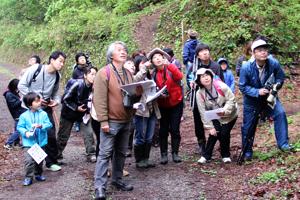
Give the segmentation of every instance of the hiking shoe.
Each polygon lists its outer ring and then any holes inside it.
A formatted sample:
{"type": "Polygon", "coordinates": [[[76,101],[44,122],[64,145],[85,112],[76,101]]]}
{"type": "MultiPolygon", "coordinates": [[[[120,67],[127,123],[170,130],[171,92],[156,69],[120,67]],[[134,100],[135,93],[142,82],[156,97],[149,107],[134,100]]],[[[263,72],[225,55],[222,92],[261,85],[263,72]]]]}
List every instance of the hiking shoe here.
{"type": "Polygon", "coordinates": [[[202,156],[197,162],[197,163],[202,164],[206,163],[207,161],[207,159],[206,158],[202,156]]]}
{"type": "Polygon", "coordinates": [[[225,157],[221,159],[223,160],[222,161],[225,163],[231,163],[231,161],[230,157],[225,157]]]}
{"type": "Polygon", "coordinates": [[[13,148],[13,146],[9,144],[5,144],[3,147],[8,150],[12,150],[13,148]]]}
{"type": "Polygon", "coordinates": [[[282,147],[281,146],[280,150],[287,153],[290,152],[295,152],[295,148],[291,145],[286,145],[282,147]]]}
{"type": "Polygon", "coordinates": [[[123,191],[131,191],[133,190],[133,186],[130,184],[124,183],[126,182],[118,181],[113,181],[112,184],[114,186],[118,189],[119,189],[123,191]]]}
{"type": "Polygon", "coordinates": [[[160,163],[164,165],[168,163],[168,157],[167,153],[163,153],[161,156],[161,158],[160,163]]]}
{"type": "Polygon", "coordinates": [[[23,182],[23,186],[28,186],[32,184],[32,179],[30,178],[25,178],[23,182]]]}
{"type": "Polygon", "coordinates": [[[94,163],[98,160],[97,159],[95,155],[90,155],[87,157],[87,161],[93,163],[94,163]]]}
{"type": "Polygon", "coordinates": [[[51,171],[56,172],[56,171],[60,171],[61,169],[61,167],[60,166],[56,164],[52,164],[48,169],[51,171]]]}
{"type": "Polygon", "coordinates": [[[182,161],[180,155],[179,157],[178,153],[173,153],[172,156],[173,162],[178,163],[180,163],[182,161]]]}
{"type": "Polygon", "coordinates": [[[40,175],[36,175],[35,177],[36,181],[45,181],[46,180],[45,176],[40,175]]]}

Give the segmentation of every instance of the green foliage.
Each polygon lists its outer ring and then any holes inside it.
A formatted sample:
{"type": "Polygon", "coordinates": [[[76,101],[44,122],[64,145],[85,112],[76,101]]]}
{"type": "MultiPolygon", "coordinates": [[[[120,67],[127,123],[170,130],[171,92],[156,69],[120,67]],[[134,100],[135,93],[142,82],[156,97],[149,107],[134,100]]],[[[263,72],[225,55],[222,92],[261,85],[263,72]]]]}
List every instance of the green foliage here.
{"type": "Polygon", "coordinates": [[[279,181],[284,177],[287,176],[287,173],[285,169],[277,169],[277,170],[270,172],[265,172],[255,178],[254,178],[249,181],[253,184],[257,184],[270,183],[275,183],[279,181]]]}
{"type": "Polygon", "coordinates": [[[274,0],[271,2],[267,0],[257,1],[252,0],[248,1],[238,1],[216,0],[205,1],[193,0],[186,0],[182,1],[175,1],[172,7],[162,14],[159,30],[157,37],[157,44],[165,44],[169,45],[174,43],[174,40],[180,43],[180,45],[176,44],[175,48],[177,55],[182,52],[181,30],[177,30],[181,25],[181,21],[184,21],[185,26],[185,30],[191,27],[199,32],[201,41],[209,44],[212,50],[211,52],[214,58],[226,56],[233,63],[241,53],[242,46],[247,42],[254,39],[259,35],[263,35],[267,37],[272,45],[272,52],[279,52],[294,51],[299,50],[300,42],[298,39],[300,32],[300,28],[299,24],[300,18],[299,8],[300,4],[297,0],[284,1],[274,0]]]}
{"type": "Polygon", "coordinates": [[[280,153],[280,151],[276,149],[272,149],[274,150],[271,150],[267,152],[254,151],[253,157],[259,159],[261,161],[265,161],[275,157],[276,155],[277,157],[280,153]]]}

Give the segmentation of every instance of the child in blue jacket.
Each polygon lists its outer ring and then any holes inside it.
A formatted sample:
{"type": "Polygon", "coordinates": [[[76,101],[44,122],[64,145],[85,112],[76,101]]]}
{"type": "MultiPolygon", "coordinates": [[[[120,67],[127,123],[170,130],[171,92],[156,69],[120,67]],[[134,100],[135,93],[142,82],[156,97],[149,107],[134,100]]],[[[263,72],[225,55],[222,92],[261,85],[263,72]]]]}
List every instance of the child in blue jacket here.
{"type": "Polygon", "coordinates": [[[227,60],[224,58],[219,58],[218,63],[221,67],[223,73],[224,79],[224,81],[226,84],[231,90],[234,95],[235,92],[235,81],[234,76],[232,72],[229,68],[229,64],[227,60]]]}
{"type": "Polygon", "coordinates": [[[30,92],[23,97],[23,101],[28,110],[21,114],[17,127],[17,129],[22,137],[24,151],[25,169],[25,178],[23,182],[23,186],[28,186],[32,184],[32,181],[34,174],[37,181],[45,181],[46,179],[42,174],[43,170],[42,165],[43,167],[43,162],[37,164],[27,151],[31,147],[37,143],[42,149],[47,143],[47,129],[51,128],[52,125],[48,117],[46,112],[40,109],[41,105],[41,100],[39,95],[33,92],[30,92]]]}

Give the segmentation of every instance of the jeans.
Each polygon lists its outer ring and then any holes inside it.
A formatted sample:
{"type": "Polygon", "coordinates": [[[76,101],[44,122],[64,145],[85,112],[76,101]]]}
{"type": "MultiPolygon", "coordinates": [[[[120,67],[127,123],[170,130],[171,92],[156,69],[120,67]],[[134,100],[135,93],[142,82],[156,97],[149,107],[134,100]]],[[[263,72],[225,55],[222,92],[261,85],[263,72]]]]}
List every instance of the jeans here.
{"type": "MultiPolygon", "coordinates": [[[[34,159],[30,156],[28,152],[27,152],[29,148],[23,148],[24,156],[24,160],[25,164],[24,168],[25,172],[25,176],[26,178],[30,178],[32,179],[34,175],[42,175],[43,171],[43,161],[39,164],[36,163],[34,159]]],[[[42,149],[44,149],[43,147],[42,149]]]]}
{"type": "Polygon", "coordinates": [[[180,132],[180,127],[181,119],[183,112],[183,102],[181,102],[175,106],[168,108],[160,108],[161,115],[160,124],[160,129],[159,133],[160,145],[161,154],[163,154],[167,153],[168,149],[168,136],[170,131],[171,137],[171,141],[172,153],[178,153],[181,139],[180,132]]]}
{"type": "MultiPolygon", "coordinates": [[[[262,112],[264,112],[267,116],[271,116],[274,120],[275,138],[276,136],[277,145],[279,149],[283,149],[289,146],[288,130],[288,126],[286,114],[284,109],[280,101],[279,102],[278,98],[275,106],[273,110],[268,106],[263,109],[262,112]]],[[[255,131],[257,126],[258,120],[258,116],[260,111],[257,107],[253,106],[245,105],[244,104],[243,117],[244,115],[242,129],[242,139],[243,149],[245,150],[245,154],[248,156],[252,156],[253,150],[253,148],[252,150],[255,135],[255,131]]]]}
{"type": "Polygon", "coordinates": [[[226,124],[222,124],[217,120],[213,120],[214,128],[215,128],[217,132],[217,136],[209,135],[206,146],[205,151],[203,155],[207,160],[210,160],[211,159],[213,150],[218,139],[220,143],[221,154],[222,158],[229,157],[230,157],[230,133],[237,119],[237,117],[230,122],[226,124]]]}
{"type": "Polygon", "coordinates": [[[152,143],[152,139],[154,134],[155,129],[155,125],[157,120],[155,113],[154,112],[149,116],[151,117],[144,117],[136,115],[135,118],[135,125],[136,129],[135,136],[135,145],[150,144],[152,143]]]}
{"type": "Polygon", "coordinates": [[[13,145],[14,143],[18,143],[20,142],[19,133],[16,128],[18,123],[18,120],[15,120],[15,123],[14,132],[10,135],[5,144],[13,145]]]}
{"type": "Polygon", "coordinates": [[[190,87],[190,83],[192,80],[191,74],[193,73],[193,68],[192,70],[193,64],[194,63],[188,62],[186,66],[186,77],[187,91],[191,89],[190,87]]]}
{"type": "Polygon", "coordinates": [[[95,179],[94,183],[95,189],[106,189],[108,180],[107,174],[109,163],[110,158],[112,157],[112,181],[117,182],[122,180],[124,164],[125,163],[126,153],[128,147],[130,123],[125,123],[109,122],[110,132],[108,133],[104,133],[101,128],[100,133],[100,150],[96,165],[95,172],[95,179]]]}
{"type": "MultiPolygon", "coordinates": [[[[61,117],[60,121],[60,125],[59,130],[57,134],[57,140],[58,156],[61,156],[63,151],[64,150],[66,146],[71,133],[71,130],[74,123],[73,121],[70,121],[61,117]]],[[[95,153],[94,139],[93,135],[93,131],[91,125],[91,120],[87,123],[88,124],[80,123],[80,127],[82,134],[83,132],[84,142],[85,146],[87,155],[94,155],[95,153]]]]}

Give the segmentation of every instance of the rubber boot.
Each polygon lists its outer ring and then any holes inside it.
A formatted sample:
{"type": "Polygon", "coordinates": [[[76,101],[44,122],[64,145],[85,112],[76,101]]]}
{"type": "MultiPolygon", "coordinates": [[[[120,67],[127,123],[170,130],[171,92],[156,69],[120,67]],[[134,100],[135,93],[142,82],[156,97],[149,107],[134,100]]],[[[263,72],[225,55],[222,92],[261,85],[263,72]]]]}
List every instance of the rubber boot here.
{"type": "Polygon", "coordinates": [[[151,143],[149,144],[145,144],[145,155],[144,153],[145,162],[148,168],[150,168],[155,167],[155,163],[153,161],[149,160],[150,153],[152,144],[151,143]]]}
{"type": "Polygon", "coordinates": [[[146,162],[145,164],[144,154],[145,150],[144,145],[135,145],[134,148],[134,154],[136,161],[136,167],[139,168],[146,168],[147,166],[146,162]]]}
{"type": "Polygon", "coordinates": [[[181,159],[179,155],[178,155],[180,143],[180,137],[175,137],[177,138],[171,138],[172,154],[172,158],[175,163],[177,163],[181,162],[181,159]]]}
{"type": "Polygon", "coordinates": [[[160,144],[161,158],[160,163],[163,164],[163,165],[168,163],[168,143],[167,139],[163,138],[165,139],[160,138],[160,144]]]}

